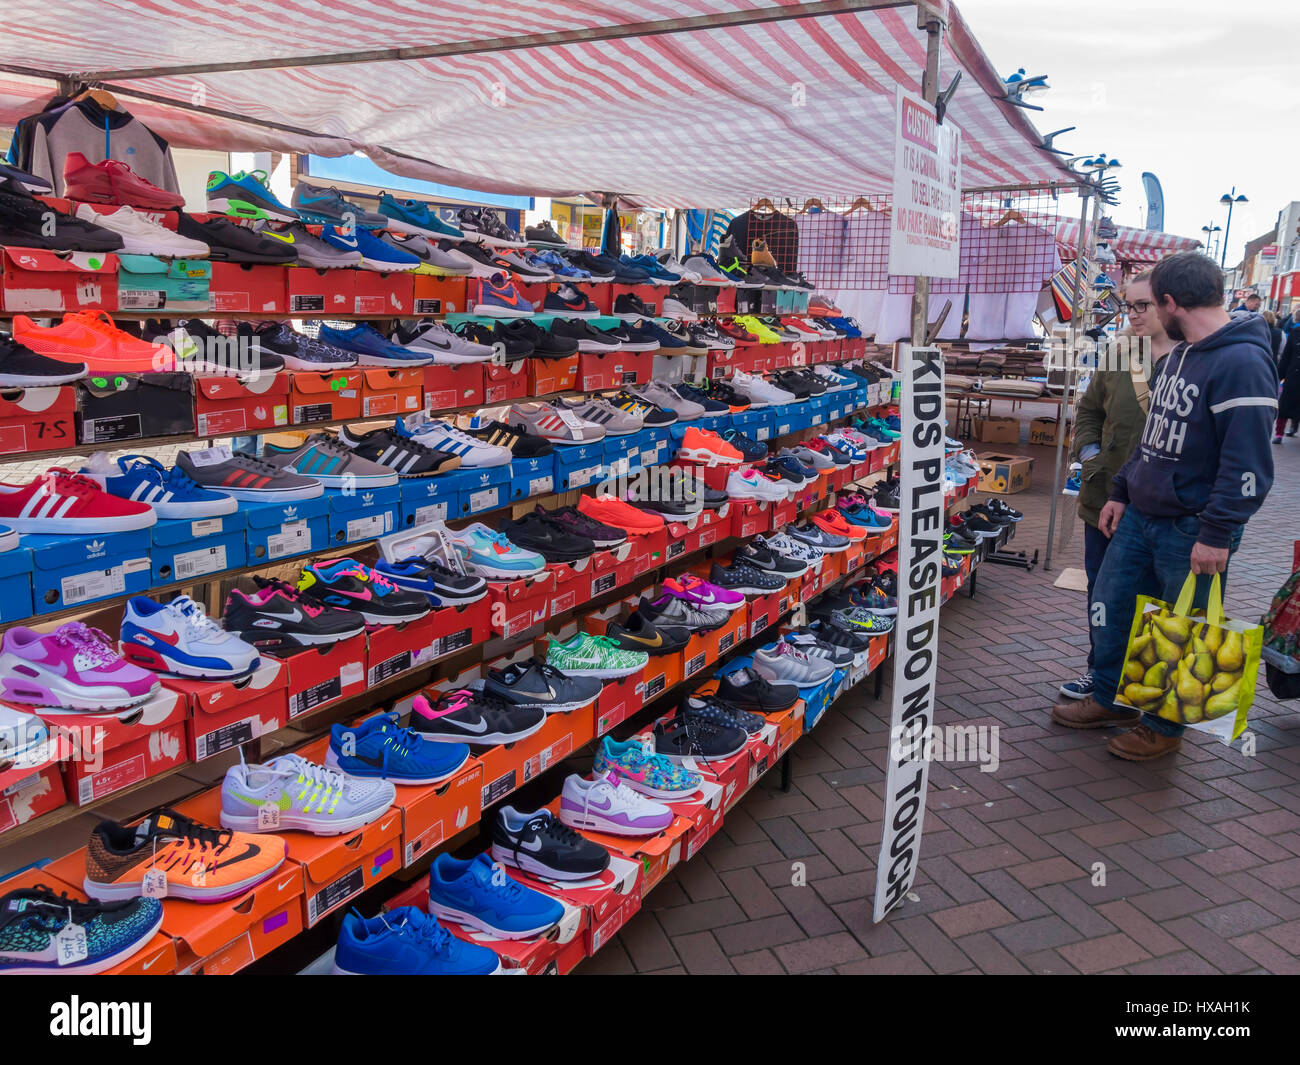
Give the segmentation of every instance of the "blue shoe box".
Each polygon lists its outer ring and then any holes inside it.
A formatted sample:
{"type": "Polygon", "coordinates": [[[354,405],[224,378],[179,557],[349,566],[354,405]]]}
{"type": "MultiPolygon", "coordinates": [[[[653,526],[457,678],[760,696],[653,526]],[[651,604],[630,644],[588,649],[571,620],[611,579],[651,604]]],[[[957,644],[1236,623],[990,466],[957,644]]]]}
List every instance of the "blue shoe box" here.
{"type": "Polygon", "coordinates": [[[635,439],[638,434],[628,434],[619,436],[607,436],[604,441],[604,462],[609,476],[615,476],[629,472],[633,463],[632,455],[635,451],[636,460],[639,466],[639,445],[635,439]]]}
{"type": "Polygon", "coordinates": [[[325,496],[329,501],[328,528],[331,545],[342,545],[375,539],[394,531],[398,526],[401,503],[401,483],[391,486],[374,488],[326,489],[325,496]]]}
{"type": "Polygon", "coordinates": [[[147,592],[153,583],[150,561],[151,539],[149,528],[122,532],[68,536],[42,534],[22,537],[22,546],[32,551],[32,599],[36,614],[46,614],[117,596],[147,592]]]}
{"type": "MultiPolygon", "coordinates": [[[[643,469],[668,462],[671,458],[670,427],[654,427],[645,429],[635,435],[640,441],[640,449],[639,466],[643,469]]],[[[637,464],[630,461],[629,466],[637,464]]]]}
{"type": "Polygon", "coordinates": [[[685,425],[692,425],[700,429],[720,433],[731,425],[730,420],[731,416],[730,412],[714,414],[707,414],[685,425]]]}
{"type": "Polygon", "coordinates": [[[323,495],[315,498],[271,503],[252,503],[241,501],[240,510],[244,512],[247,521],[246,540],[247,563],[251,565],[327,549],[330,543],[328,518],[330,501],[323,495]]]}
{"type": "Polygon", "coordinates": [[[806,403],[791,403],[773,407],[772,438],[777,438],[786,436],[799,429],[806,428],[808,415],[806,408],[806,403]]]}
{"type": "Polygon", "coordinates": [[[510,495],[513,500],[520,500],[556,492],[556,464],[554,450],[551,454],[528,458],[514,458],[510,464],[510,495]]]}
{"type": "Polygon", "coordinates": [[[607,474],[605,462],[604,441],[598,443],[578,445],[560,445],[555,448],[557,491],[582,488],[599,481],[607,474]]]}
{"type": "Polygon", "coordinates": [[[151,559],[152,578],[155,584],[167,584],[246,566],[246,518],[243,511],[237,510],[229,514],[201,519],[174,519],[160,520],[149,530],[152,538],[151,559]]]}
{"type": "Polygon", "coordinates": [[[9,623],[28,618],[32,615],[33,598],[32,593],[33,561],[32,551],[27,547],[27,538],[21,538],[19,547],[0,554],[0,623],[9,623]]]}
{"type": "Polygon", "coordinates": [[[810,398],[805,405],[808,413],[808,427],[814,427],[824,425],[830,420],[830,415],[833,399],[832,394],[828,393],[824,395],[810,398]]]}
{"type": "Polygon", "coordinates": [[[408,528],[431,521],[445,521],[460,517],[460,483],[456,476],[458,470],[435,477],[409,478],[399,482],[400,498],[400,508],[399,515],[401,527],[408,528]]]}
{"type": "Polygon", "coordinates": [[[509,465],[479,469],[459,469],[446,476],[457,481],[460,511],[459,516],[466,517],[500,509],[511,502],[511,469],[509,465]]]}

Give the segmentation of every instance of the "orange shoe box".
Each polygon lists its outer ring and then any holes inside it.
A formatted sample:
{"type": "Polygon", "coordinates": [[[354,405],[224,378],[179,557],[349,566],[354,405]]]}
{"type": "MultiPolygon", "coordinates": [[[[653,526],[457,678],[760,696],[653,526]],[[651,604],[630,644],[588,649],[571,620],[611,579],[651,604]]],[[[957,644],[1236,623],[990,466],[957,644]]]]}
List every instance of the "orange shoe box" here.
{"type": "Polygon", "coordinates": [[[76,444],[75,426],[76,391],[74,386],[23,389],[6,389],[0,397],[0,454],[15,454],[52,451],[76,444]]]}
{"type": "Polygon", "coordinates": [[[496,405],[515,400],[522,399],[528,395],[529,382],[527,368],[528,360],[522,359],[502,365],[491,363],[482,364],[485,376],[484,403],[488,405],[496,405]]]}
{"type": "Polygon", "coordinates": [[[329,269],[300,266],[291,266],[286,269],[287,276],[286,285],[288,309],[291,314],[315,314],[325,316],[352,314],[355,301],[355,278],[358,271],[351,269],[329,269]]]}
{"type": "Polygon", "coordinates": [[[423,406],[428,412],[480,405],[484,402],[484,364],[471,363],[456,366],[430,365],[423,368],[423,406]]]}
{"type": "Polygon", "coordinates": [[[290,408],[290,424],[297,425],[326,421],[358,419],[361,413],[362,371],[354,369],[329,373],[295,371],[290,374],[289,404],[290,408]]]}
{"type": "Polygon", "coordinates": [[[368,649],[368,638],[365,632],[340,642],[306,649],[281,659],[287,678],[287,720],[292,721],[318,708],[358,694],[366,689],[366,672],[368,649]]]}
{"type": "Polygon", "coordinates": [[[189,758],[199,761],[282,727],[287,723],[287,671],[281,661],[269,655],[263,655],[258,668],[250,676],[228,681],[165,679],[164,686],[184,696],[189,708],[188,737],[189,758]]]}
{"type": "Polygon", "coordinates": [[[566,358],[545,359],[536,357],[528,359],[529,395],[538,396],[547,394],[575,390],[579,372],[580,356],[576,353],[566,358]]]}
{"type": "Polygon", "coordinates": [[[359,315],[409,317],[412,312],[414,293],[414,278],[409,272],[395,272],[385,273],[366,270],[356,270],[354,280],[354,296],[352,313],[359,315]]]}
{"type": "Polygon", "coordinates": [[[32,314],[95,310],[116,311],[118,302],[118,259],[114,253],[79,252],[62,253],[41,249],[6,247],[0,250],[0,304],[6,311],[32,314]]]}
{"type": "Polygon", "coordinates": [[[195,377],[195,389],[198,436],[206,436],[242,433],[287,425],[289,421],[289,374],[260,374],[248,380],[227,376],[195,377]]]}
{"type": "Polygon", "coordinates": [[[512,744],[495,746],[478,752],[475,759],[482,765],[481,808],[485,810],[594,739],[594,704],[565,713],[548,714],[546,721],[538,732],[512,744]]]}
{"type": "Polygon", "coordinates": [[[287,267],[280,265],[269,265],[215,261],[211,263],[212,271],[209,290],[211,311],[217,313],[285,314],[288,310],[287,267]]]}
{"type": "Polygon", "coordinates": [[[515,636],[544,621],[549,615],[550,600],[554,590],[554,574],[549,568],[534,577],[522,578],[507,582],[490,582],[488,600],[491,604],[490,625],[492,632],[504,637],[515,636]]]}
{"type": "MultiPolygon", "coordinates": [[[[482,815],[481,795],[483,780],[483,765],[472,756],[455,776],[436,785],[410,786],[397,785],[395,809],[400,812],[402,820],[401,841],[401,863],[404,868],[414,865],[439,845],[470,826],[477,825],[482,815]]],[[[409,698],[398,704],[397,709],[404,714],[409,710],[409,698]]]]}
{"type": "Polygon", "coordinates": [[[413,286],[413,313],[416,317],[435,316],[464,312],[467,308],[467,280],[465,276],[451,275],[433,275],[416,273],[412,276],[413,286]]]}
{"type": "Polygon", "coordinates": [[[417,412],[424,406],[423,382],[423,367],[413,367],[405,369],[390,369],[370,367],[362,369],[361,413],[363,417],[392,416],[417,412]]]}
{"type": "Polygon", "coordinates": [[[683,857],[684,841],[694,825],[690,818],[678,815],[669,826],[656,835],[647,837],[626,837],[581,830],[580,834],[598,843],[613,854],[617,854],[636,862],[642,866],[641,897],[649,893],[683,857]]]}

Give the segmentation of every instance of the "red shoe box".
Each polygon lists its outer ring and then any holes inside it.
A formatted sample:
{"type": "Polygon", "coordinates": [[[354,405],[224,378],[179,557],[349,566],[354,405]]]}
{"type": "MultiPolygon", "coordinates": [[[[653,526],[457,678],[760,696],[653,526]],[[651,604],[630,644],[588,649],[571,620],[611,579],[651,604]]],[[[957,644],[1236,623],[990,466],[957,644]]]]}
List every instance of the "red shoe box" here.
{"type": "MultiPolygon", "coordinates": [[[[522,884],[584,911],[583,930],[584,956],[591,956],[612,939],[641,906],[641,864],[620,854],[611,854],[609,866],[597,877],[578,885],[543,881],[518,870],[511,869],[511,875],[522,884]]],[[[564,959],[568,953],[566,948],[554,961],[558,972],[566,972],[564,959]]],[[[553,814],[558,814],[558,800],[549,805],[553,814]]]]}
{"type": "Polygon", "coordinates": [[[745,499],[736,501],[732,506],[733,519],[731,530],[731,537],[747,540],[759,534],[773,530],[772,509],[766,502],[745,499]]]}
{"type": "Polygon", "coordinates": [[[436,316],[467,311],[468,305],[466,276],[413,274],[413,314],[417,317],[436,316]]]}
{"type": "Polygon", "coordinates": [[[13,828],[26,823],[65,804],[68,799],[60,764],[50,763],[39,769],[21,771],[17,779],[0,790],[0,834],[13,828]]]}
{"type": "Polygon", "coordinates": [[[703,532],[703,527],[699,516],[694,516],[683,521],[672,521],[667,526],[667,560],[669,561],[692,554],[700,549],[700,538],[703,532]]]}
{"type": "Polygon", "coordinates": [[[408,317],[412,314],[414,295],[414,278],[409,272],[395,272],[387,273],[364,270],[355,270],[353,313],[357,315],[408,317]]]}
{"type": "Polygon", "coordinates": [[[707,373],[710,378],[717,379],[728,377],[736,366],[737,360],[737,350],[733,349],[715,350],[709,351],[707,355],[707,373]]]}
{"type": "Polygon", "coordinates": [[[553,590],[550,597],[547,617],[557,617],[573,609],[581,602],[585,602],[590,588],[594,555],[576,562],[551,564],[546,567],[553,577],[553,590]]]}
{"type": "Polygon", "coordinates": [[[733,286],[718,286],[717,299],[717,312],[719,316],[736,314],[737,289],[733,286]]]}
{"type": "Polygon", "coordinates": [[[52,451],[76,445],[75,425],[76,397],[75,386],[67,386],[5,390],[0,396],[0,454],[15,454],[52,451]]]}
{"type": "Polygon", "coordinates": [[[432,639],[425,652],[419,655],[417,664],[435,660],[472,646],[484,643],[490,638],[491,597],[485,597],[477,602],[465,606],[440,608],[430,615],[432,639]]]}
{"type": "Polygon", "coordinates": [[[188,741],[189,757],[197,762],[285,726],[288,720],[287,669],[282,661],[265,654],[258,668],[250,676],[232,681],[214,681],[167,679],[166,686],[184,695],[189,705],[188,741]]]}
{"type": "Polygon", "coordinates": [[[366,672],[369,638],[363,633],[337,643],[304,649],[280,660],[287,674],[287,720],[292,721],[318,708],[366,691],[366,672]]]}
{"type": "Polygon", "coordinates": [[[748,619],[749,615],[745,607],[732,612],[729,621],[718,629],[704,634],[704,639],[709,663],[716,663],[724,656],[747,638],[748,619]]]}
{"type": "Polygon", "coordinates": [[[527,360],[528,365],[529,395],[536,396],[559,392],[571,391],[575,389],[579,373],[580,356],[576,353],[566,358],[545,359],[541,358],[531,358],[527,360]]]}
{"type": "Polygon", "coordinates": [[[287,267],[286,286],[288,309],[291,314],[311,314],[324,316],[352,314],[355,303],[355,278],[358,271],[351,269],[323,269],[300,266],[287,267]]]}
{"type": "Polygon", "coordinates": [[[599,287],[605,291],[601,294],[608,298],[608,309],[604,307],[599,308],[606,314],[612,314],[614,305],[620,295],[632,293],[639,297],[651,311],[652,315],[657,315],[661,309],[663,296],[671,290],[667,287],[648,284],[631,286],[612,283],[602,283],[599,287]]]}
{"type": "Polygon", "coordinates": [[[423,407],[430,412],[479,405],[484,403],[484,365],[471,363],[456,366],[432,365],[423,368],[423,407]]]}
{"type": "MultiPolygon", "coordinates": [[[[785,368],[795,365],[803,365],[803,362],[795,363],[797,345],[789,342],[782,342],[769,346],[768,351],[770,355],[772,369],[785,368]]],[[[802,352],[800,348],[798,357],[802,358],[802,352]]]]}
{"type": "Polygon", "coordinates": [[[361,403],[363,417],[392,416],[417,412],[424,407],[423,383],[424,379],[424,367],[415,367],[406,369],[366,368],[361,371],[362,382],[361,403]]]}
{"type": "Polygon", "coordinates": [[[678,815],[669,826],[658,834],[648,837],[623,837],[583,830],[579,834],[598,843],[613,854],[617,854],[638,863],[643,869],[641,891],[643,897],[656,886],[683,857],[686,837],[693,827],[692,819],[678,815]]]}
{"type": "Polygon", "coordinates": [[[435,637],[434,612],[401,625],[382,625],[369,627],[366,638],[366,684],[369,689],[396,675],[414,668],[432,645],[435,637]]]}
{"type": "Polygon", "coordinates": [[[752,639],[760,635],[777,622],[780,616],[780,608],[781,596],[778,592],[773,594],[754,598],[749,602],[749,625],[748,638],[752,639]]]}
{"type": "Polygon", "coordinates": [[[774,349],[778,345],[759,345],[750,356],[750,372],[761,374],[771,371],[775,365],[775,356],[774,349]]]}
{"type": "Polygon", "coordinates": [[[635,577],[662,566],[667,560],[668,535],[666,528],[651,533],[633,536],[629,541],[633,547],[633,553],[629,561],[632,563],[631,576],[635,577]]]}
{"type": "Polygon", "coordinates": [[[591,556],[591,566],[589,570],[590,583],[583,601],[589,598],[594,599],[612,590],[629,584],[636,576],[636,567],[638,560],[634,552],[635,538],[611,550],[598,552],[591,556]]]}
{"type": "Polygon", "coordinates": [[[213,436],[244,433],[258,430],[286,426],[289,422],[289,374],[261,374],[247,380],[229,376],[195,377],[197,428],[198,436],[213,436]]]}
{"type": "Polygon", "coordinates": [[[771,508],[771,526],[773,530],[779,529],[795,521],[801,508],[795,500],[788,499],[775,504],[771,508]]]}
{"type": "Polygon", "coordinates": [[[354,369],[329,373],[295,371],[290,374],[289,402],[290,406],[290,424],[299,425],[317,422],[358,419],[361,415],[362,370],[354,369]]]}
{"type": "Polygon", "coordinates": [[[488,600],[491,604],[490,625],[491,631],[502,637],[515,636],[544,621],[549,615],[550,600],[554,590],[554,574],[549,569],[534,577],[517,579],[510,582],[490,582],[488,600]]]}
{"type": "Polygon", "coordinates": [[[215,313],[287,314],[288,308],[288,268],[284,266],[213,261],[211,265],[212,273],[210,284],[210,310],[215,313]]]}
{"type": "MultiPolygon", "coordinates": [[[[681,673],[680,680],[684,681],[700,672],[710,662],[708,633],[693,633],[689,639],[686,646],[681,653],[681,673]]],[[[743,609],[736,611],[732,614],[744,614],[743,609]]]]}
{"type": "Polygon", "coordinates": [[[642,673],[606,683],[596,703],[594,723],[594,733],[596,737],[602,736],[615,726],[638,712],[643,704],[643,686],[648,667],[642,673]]]}
{"type": "Polygon", "coordinates": [[[579,354],[579,371],[580,391],[591,391],[647,383],[652,379],[655,352],[639,352],[615,351],[611,352],[585,352],[579,354]]]}
{"type": "Polygon", "coordinates": [[[503,365],[488,363],[483,364],[485,375],[484,404],[495,405],[524,398],[528,395],[529,379],[527,369],[528,360],[519,360],[503,365]]]}
{"type": "Polygon", "coordinates": [[[0,252],[0,304],[6,311],[31,314],[85,310],[116,310],[118,301],[118,257],[111,253],[77,252],[60,252],[5,246],[0,252]]]}

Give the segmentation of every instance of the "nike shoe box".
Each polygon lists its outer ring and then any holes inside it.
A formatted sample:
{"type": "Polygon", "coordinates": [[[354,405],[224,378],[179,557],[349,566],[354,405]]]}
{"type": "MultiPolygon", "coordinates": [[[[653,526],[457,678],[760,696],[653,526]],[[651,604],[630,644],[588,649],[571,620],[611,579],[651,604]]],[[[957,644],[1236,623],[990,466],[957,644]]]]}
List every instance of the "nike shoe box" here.
{"type": "Polygon", "coordinates": [[[507,505],[511,498],[511,466],[506,465],[496,467],[459,469],[442,476],[448,480],[453,481],[457,492],[461,517],[468,517],[496,510],[507,505]]]}
{"type": "Polygon", "coordinates": [[[289,375],[281,373],[263,373],[246,379],[230,376],[200,376],[195,378],[195,392],[197,431],[199,436],[237,435],[289,425],[289,375]]]}
{"type": "Polygon", "coordinates": [[[110,443],[162,436],[192,435],[196,428],[195,419],[194,378],[187,372],[159,372],[142,374],[94,375],[76,382],[78,442],[84,444],[110,443]]]}
{"type": "Polygon", "coordinates": [[[211,264],[209,311],[224,314],[231,313],[286,314],[288,310],[287,279],[288,268],[283,265],[255,264],[217,261],[211,264]]]}
{"type": "Polygon", "coordinates": [[[631,560],[633,575],[639,575],[662,566],[666,560],[668,539],[666,527],[647,534],[641,534],[630,537],[634,553],[631,560]]]}
{"type": "Polygon", "coordinates": [[[362,384],[361,399],[362,417],[396,416],[420,411],[424,406],[423,379],[423,366],[401,369],[366,367],[361,370],[362,384]]]}
{"type": "Polygon", "coordinates": [[[501,365],[489,362],[481,364],[485,376],[484,393],[484,404],[489,405],[497,405],[526,397],[529,393],[528,359],[521,359],[501,365]]]}
{"type": "Polygon", "coordinates": [[[190,259],[163,259],[149,255],[119,254],[118,293],[117,309],[125,311],[186,312],[206,313],[209,309],[212,263],[206,260],[190,259]]]}
{"type": "Polygon", "coordinates": [[[586,290],[602,314],[613,314],[615,305],[619,296],[625,294],[635,294],[657,316],[661,308],[664,295],[670,290],[666,287],[649,284],[635,285],[624,285],[610,282],[591,286],[586,290]]]}
{"type": "Polygon", "coordinates": [[[330,546],[341,546],[375,539],[392,532],[399,526],[401,503],[401,483],[381,488],[326,489],[324,495],[329,504],[328,530],[330,546]]]}
{"type": "Polygon", "coordinates": [[[431,615],[432,637],[427,649],[428,653],[419,655],[419,664],[424,665],[431,661],[449,656],[470,647],[485,643],[490,637],[490,622],[492,606],[490,597],[485,597],[475,603],[462,606],[437,608],[431,615]]]}
{"type": "Polygon", "coordinates": [[[749,499],[733,500],[732,507],[732,519],[731,536],[743,540],[748,540],[761,533],[771,532],[774,527],[772,521],[772,506],[766,502],[749,499]]]}
{"type": "Polygon", "coordinates": [[[5,246],[0,252],[0,304],[6,311],[27,314],[45,314],[83,310],[116,310],[118,305],[118,258],[115,253],[93,252],[61,252],[5,246]]]}
{"type": "Polygon", "coordinates": [[[586,392],[648,383],[653,377],[655,351],[633,352],[619,350],[608,352],[579,352],[579,389],[586,392]]]}
{"type": "Polygon", "coordinates": [[[423,408],[430,413],[434,412],[482,405],[484,401],[484,363],[468,363],[460,365],[430,365],[423,368],[423,408]]]}
{"type": "Polygon", "coordinates": [[[704,528],[702,513],[679,520],[672,520],[667,522],[667,562],[696,553],[701,547],[701,538],[704,528]]]}
{"type": "Polygon", "coordinates": [[[413,313],[415,317],[436,316],[465,312],[467,308],[467,276],[424,274],[417,272],[413,276],[413,313]]]}
{"type": "Polygon", "coordinates": [[[585,602],[590,586],[593,556],[570,562],[548,564],[546,568],[552,575],[553,585],[548,611],[548,617],[555,618],[572,610],[581,602],[585,602]]]}
{"type": "Polygon", "coordinates": [[[516,636],[545,621],[549,615],[550,600],[554,591],[554,574],[548,569],[533,577],[521,578],[506,582],[490,582],[488,600],[491,604],[490,627],[492,632],[503,637],[516,636]]]}
{"type": "Polygon", "coordinates": [[[243,511],[237,510],[229,514],[203,519],[161,519],[149,529],[152,543],[150,554],[153,582],[158,586],[242,568],[246,565],[246,517],[243,511]]]}
{"type": "Polygon", "coordinates": [[[328,316],[332,314],[345,315],[353,313],[356,295],[355,278],[359,271],[345,268],[315,268],[304,266],[287,266],[286,271],[286,296],[289,313],[328,316]]]}
{"type": "Polygon", "coordinates": [[[550,768],[557,765],[594,739],[594,705],[564,713],[549,714],[539,731],[512,744],[476,749],[476,760],[482,764],[484,773],[481,790],[481,806],[486,810],[550,768]]]}
{"type": "Polygon", "coordinates": [[[554,450],[556,472],[556,491],[566,491],[582,488],[601,480],[606,474],[604,440],[596,443],[576,445],[557,445],[554,450]]]}
{"type": "Polygon", "coordinates": [[[7,389],[0,396],[0,455],[54,451],[74,444],[76,437],[76,388],[72,384],[58,387],[7,389]]]}
{"type": "Polygon", "coordinates": [[[591,565],[588,570],[589,583],[580,601],[594,599],[631,582],[636,576],[635,538],[631,538],[628,542],[606,551],[597,551],[591,558],[591,565]]]}
{"type": "Polygon", "coordinates": [[[427,522],[454,520],[461,515],[460,482],[455,476],[456,471],[435,477],[407,478],[398,482],[401,495],[400,512],[401,527],[408,528],[427,522]]]}
{"type": "Polygon", "coordinates": [[[9,551],[0,553],[0,624],[6,624],[31,617],[33,610],[33,556],[31,550],[23,545],[24,541],[20,539],[20,546],[9,551]]]}
{"type": "Polygon", "coordinates": [[[780,529],[797,519],[800,508],[794,500],[787,499],[771,505],[771,528],[775,530],[780,529]]]}
{"type": "MultiPolygon", "coordinates": [[[[49,728],[49,740],[15,758],[7,759],[0,771],[0,797],[10,796],[11,788],[31,786],[30,778],[51,768],[56,774],[62,770],[60,763],[73,755],[72,745],[68,738],[53,728],[49,728]]],[[[32,707],[13,705],[23,712],[34,712],[32,707]]]]}
{"type": "Polygon", "coordinates": [[[527,359],[529,383],[528,395],[535,396],[575,390],[579,374],[580,356],[576,353],[570,356],[562,358],[541,358],[535,357],[527,359]]]}
{"type": "Polygon", "coordinates": [[[279,656],[286,678],[287,721],[291,722],[319,708],[358,694],[365,690],[368,641],[365,632],[333,644],[320,645],[279,656]]]}
{"type": "Polygon", "coordinates": [[[556,466],[554,450],[551,454],[528,458],[514,458],[510,464],[510,496],[514,501],[554,493],[556,484],[556,466]]]}
{"type": "Polygon", "coordinates": [[[425,664],[433,659],[434,628],[433,611],[423,617],[400,625],[368,626],[366,658],[366,682],[368,688],[372,688],[393,677],[425,664]]]}
{"type": "Polygon", "coordinates": [[[669,826],[656,835],[645,837],[618,836],[579,829],[581,835],[596,842],[615,855],[619,855],[640,865],[642,869],[641,892],[643,898],[685,857],[686,839],[694,824],[691,818],[678,815],[669,826]]]}
{"type": "Polygon", "coordinates": [[[113,597],[146,593],[152,586],[150,529],[120,532],[63,536],[46,534],[22,536],[22,546],[32,552],[32,595],[35,615],[47,614],[113,597]]]}
{"type": "Polygon", "coordinates": [[[781,605],[783,597],[789,607],[789,597],[787,593],[777,592],[772,594],[753,598],[748,605],[748,632],[746,638],[753,639],[760,636],[781,619],[782,615],[781,605]]]}
{"type": "Polygon", "coordinates": [[[728,377],[737,364],[737,347],[727,349],[718,349],[709,351],[706,358],[707,376],[713,379],[719,379],[728,377]]]}
{"type": "Polygon", "coordinates": [[[213,680],[165,678],[164,687],[180,694],[189,706],[188,755],[192,760],[200,761],[283,727],[287,722],[287,671],[279,660],[265,653],[251,674],[230,680],[213,680]]]}
{"type": "MultiPolygon", "coordinates": [[[[13,828],[26,823],[64,805],[68,801],[60,765],[53,763],[35,770],[20,770],[17,778],[0,789],[0,835],[13,828]]],[[[13,881],[6,879],[6,890],[12,890],[13,881]]]]}
{"type": "Polygon", "coordinates": [[[331,372],[313,372],[295,371],[289,374],[290,386],[289,392],[290,424],[299,425],[325,421],[335,421],[359,419],[361,415],[362,369],[351,369],[331,372]]]}
{"type": "Polygon", "coordinates": [[[597,737],[602,736],[643,708],[644,672],[606,683],[596,703],[594,728],[597,737]]]}
{"type": "Polygon", "coordinates": [[[241,501],[239,505],[247,523],[246,536],[246,564],[251,565],[328,549],[332,541],[329,528],[330,499],[325,495],[311,499],[266,503],[241,501]]]}
{"type": "Polygon", "coordinates": [[[409,272],[394,272],[386,273],[360,269],[354,271],[354,297],[352,314],[395,317],[411,317],[414,299],[414,278],[409,272]]]}

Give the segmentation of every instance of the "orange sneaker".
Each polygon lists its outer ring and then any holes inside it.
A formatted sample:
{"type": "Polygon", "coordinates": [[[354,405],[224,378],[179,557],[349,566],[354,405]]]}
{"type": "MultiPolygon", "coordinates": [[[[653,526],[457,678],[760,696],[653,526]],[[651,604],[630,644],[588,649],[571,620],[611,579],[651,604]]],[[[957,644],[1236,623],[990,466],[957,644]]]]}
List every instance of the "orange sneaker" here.
{"type": "Polygon", "coordinates": [[[715,432],[694,427],[688,427],[677,455],[678,459],[710,466],[737,464],[743,461],[743,456],[740,451],[724,440],[715,432]]]}
{"type": "Polygon", "coordinates": [[[133,826],[105,820],[93,830],[86,854],[85,890],[93,899],[120,900],[151,894],[203,902],[214,902],[238,896],[270,877],[285,860],[288,845],[278,835],[261,835],[207,827],[164,807],[133,826]],[[146,876],[165,878],[165,885],[146,890],[146,876]]]}
{"type": "Polygon", "coordinates": [[[820,512],[812,517],[812,521],[823,530],[832,534],[844,537],[856,542],[865,539],[869,532],[866,528],[849,523],[838,509],[831,508],[820,512]]]}
{"type": "Polygon", "coordinates": [[[142,373],[173,370],[175,366],[175,354],[169,347],[146,342],[117,328],[105,311],[81,311],[66,314],[60,324],[49,328],[37,326],[30,318],[20,315],[14,317],[12,329],[14,339],[36,352],[50,357],[85,362],[91,373],[142,373]]]}
{"type": "Polygon", "coordinates": [[[633,506],[612,496],[583,496],[578,503],[578,510],[592,519],[624,530],[633,535],[643,535],[663,529],[665,525],[664,520],[658,515],[633,506]]]}

